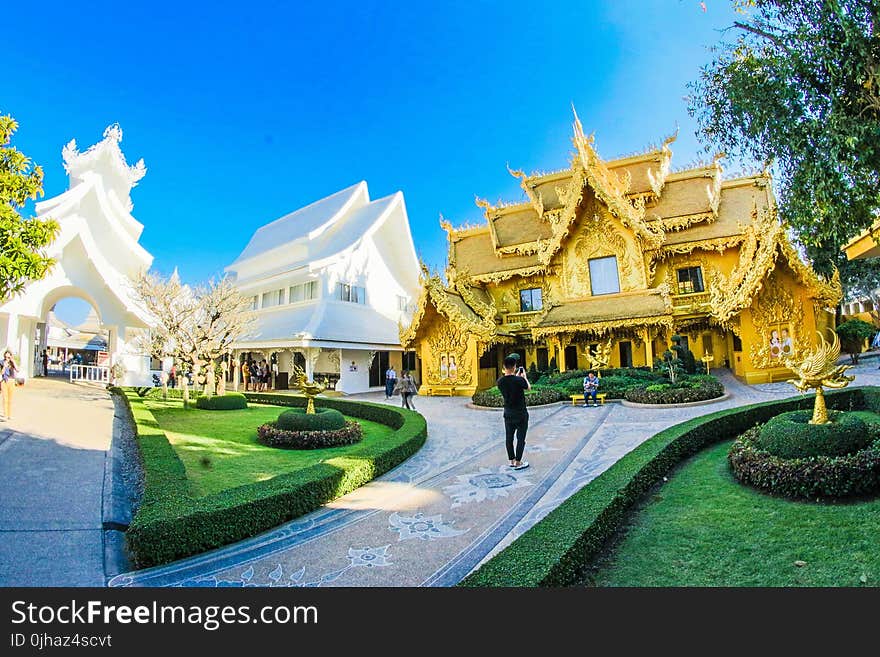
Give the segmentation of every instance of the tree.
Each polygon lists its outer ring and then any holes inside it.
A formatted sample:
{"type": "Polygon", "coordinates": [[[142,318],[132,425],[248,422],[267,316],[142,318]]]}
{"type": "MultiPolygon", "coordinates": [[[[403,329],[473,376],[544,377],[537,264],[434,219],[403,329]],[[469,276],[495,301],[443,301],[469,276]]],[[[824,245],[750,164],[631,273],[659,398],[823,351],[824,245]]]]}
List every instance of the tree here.
{"type": "Polygon", "coordinates": [[[692,93],[688,112],[697,118],[701,136],[716,148],[760,162],[775,162],[779,172],[780,216],[793,230],[818,271],[827,274],[841,261],[840,246],[875,220],[880,192],[880,0],[735,0],[744,16],[731,27],[736,38],[716,46],[714,60],[702,69],[699,79],[689,85],[692,93]]]}
{"type": "Polygon", "coordinates": [[[10,115],[0,116],[0,304],[22,291],[27,283],[43,278],[55,262],[45,254],[45,249],[56,237],[60,226],[54,220],[24,219],[20,214],[20,210],[28,200],[34,200],[43,193],[43,170],[15,148],[10,146],[12,136],[19,126],[10,115]]]}
{"type": "Polygon", "coordinates": [[[836,330],[841,342],[841,346],[850,356],[851,361],[853,365],[858,364],[859,355],[862,351],[866,340],[870,339],[875,334],[877,329],[871,324],[859,319],[851,319],[839,325],[836,330]]]}
{"type": "Polygon", "coordinates": [[[681,363],[681,366],[686,374],[695,374],[697,369],[695,356],[688,347],[681,344],[682,338],[678,335],[674,335],[670,338],[673,344],[668,348],[676,354],[678,359],[681,363]]]}
{"type": "MultiPolygon", "coordinates": [[[[166,279],[157,274],[145,273],[135,283],[135,291],[152,318],[150,333],[142,337],[140,346],[156,358],[170,356],[193,372],[197,379],[204,375],[204,393],[210,397],[215,391],[215,367],[234,342],[253,328],[255,317],[251,309],[251,301],[240,293],[227,278],[193,288],[182,284],[176,274],[166,279]]],[[[188,403],[188,383],[183,376],[184,403],[188,403]]]]}

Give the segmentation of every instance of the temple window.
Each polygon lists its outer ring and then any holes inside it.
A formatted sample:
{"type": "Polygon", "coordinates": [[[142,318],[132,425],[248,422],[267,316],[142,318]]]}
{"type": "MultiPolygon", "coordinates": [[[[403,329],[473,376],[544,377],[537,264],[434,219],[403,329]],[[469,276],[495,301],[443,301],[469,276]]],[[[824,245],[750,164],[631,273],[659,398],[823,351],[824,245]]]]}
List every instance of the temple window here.
{"type": "Polygon", "coordinates": [[[399,311],[406,311],[408,303],[406,296],[397,295],[397,303],[399,311]]]}
{"type": "Polygon", "coordinates": [[[541,288],[532,288],[528,289],[520,290],[520,306],[521,312],[527,312],[538,311],[543,308],[542,299],[542,292],[541,288]]]}
{"type": "Polygon", "coordinates": [[[296,303],[304,301],[309,301],[317,298],[317,281],[309,281],[305,283],[292,286],[289,289],[288,303],[296,303]]]}
{"type": "Polygon", "coordinates": [[[284,289],[279,289],[268,292],[262,293],[262,308],[267,308],[276,306],[281,304],[283,301],[284,289]]]}
{"type": "Polygon", "coordinates": [[[610,294],[620,292],[620,287],[616,255],[615,256],[590,259],[589,264],[592,295],[597,295],[610,294]]]}
{"type": "Polygon", "coordinates": [[[682,268],[677,270],[678,290],[678,294],[691,294],[705,292],[701,266],[695,266],[693,267],[682,268]]]}
{"type": "Polygon", "coordinates": [[[260,296],[257,295],[253,296],[251,302],[251,306],[252,310],[256,310],[259,309],[259,297],[260,296]]]}
{"type": "Polygon", "coordinates": [[[337,283],[337,297],[339,300],[353,303],[365,304],[366,302],[365,288],[342,283],[337,283]]]}
{"type": "Polygon", "coordinates": [[[740,338],[736,334],[732,334],[733,342],[733,352],[742,352],[742,343],[740,338]]]}

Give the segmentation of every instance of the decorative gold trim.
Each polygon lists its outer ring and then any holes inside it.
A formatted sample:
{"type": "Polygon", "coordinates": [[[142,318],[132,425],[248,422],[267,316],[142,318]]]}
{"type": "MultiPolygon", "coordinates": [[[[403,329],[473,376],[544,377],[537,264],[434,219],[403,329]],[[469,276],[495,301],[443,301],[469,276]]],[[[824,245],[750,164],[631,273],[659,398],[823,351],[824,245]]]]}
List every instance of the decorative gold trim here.
{"type": "MultiPolygon", "coordinates": [[[[488,316],[484,316],[476,311],[479,321],[474,321],[462,314],[458,307],[449,301],[446,293],[461,294],[455,289],[448,289],[443,283],[439,276],[431,276],[422,279],[423,291],[417,304],[417,309],[409,326],[405,329],[399,325],[400,344],[406,349],[415,339],[426,311],[428,300],[432,303],[437,311],[462,330],[471,333],[481,340],[486,341],[494,340],[497,336],[497,327],[494,321],[494,313],[488,316]]],[[[471,296],[472,300],[486,310],[486,304],[482,304],[471,296]]],[[[462,299],[469,307],[474,308],[463,296],[462,299]]]]}
{"type": "Polygon", "coordinates": [[[697,213],[689,215],[662,218],[658,217],[651,220],[661,225],[666,232],[676,232],[687,229],[696,224],[703,222],[712,223],[717,219],[717,215],[711,211],[707,213],[697,213]]]}
{"type": "Polygon", "coordinates": [[[532,327],[532,337],[536,340],[546,336],[564,333],[591,333],[597,336],[602,337],[616,329],[634,329],[660,326],[671,330],[673,325],[673,318],[668,315],[644,318],[626,318],[619,320],[613,320],[597,322],[590,322],[579,324],[572,324],[544,327],[532,327]]]}
{"type": "Polygon", "coordinates": [[[475,275],[471,277],[471,282],[495,283],[499,283],[517,276],[527,277],[537,275],[542,273],[546,270],[542,264],[535,266],[497,272],[493,272],[475,275]]]}
{"type": "Polygon", "coordinates": [[[740,248],[739,262],[729,276],[716,275],[709,289],[712,315],[719,324],[726,327],[733,316],[752,304],[753,299],[762,289],[780,254],[782,255],[797,278],[807,289],[809,296],[821,303],[836,306],[842,296],[838,271],[829,282],[822,279],[803,263],[788,241],[783,225],[778,221],[775,209],[757,211],[753,211],[753,223],[746,228],[745,239],[740,248]]]}
{"type": "Polygon", "coordinates": [[[708,251],[715,251],[722,253],[729,248],[733,248],[742,244],[746,237],[744,233],[734,235],[703,240],[697,240],[678,244],[666,245],[652,252],[661,260],[670,256],[688,254],[697,249],[708,251]]]}

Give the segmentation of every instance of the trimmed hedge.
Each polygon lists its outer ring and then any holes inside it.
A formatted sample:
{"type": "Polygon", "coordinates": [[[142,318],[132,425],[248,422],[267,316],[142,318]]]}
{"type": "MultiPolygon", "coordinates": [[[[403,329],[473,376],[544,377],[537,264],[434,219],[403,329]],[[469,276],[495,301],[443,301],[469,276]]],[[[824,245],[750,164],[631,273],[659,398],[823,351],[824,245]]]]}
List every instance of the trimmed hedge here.
{"type": "Polygon", "coordinates": [[[307,414],[305,409],[288,409],[281,413],[275,423],[275,428],[289,432],[298,432],[332,431],[340,429],[345,426],[346,420],[342,413],[335,409],[327,408],[316,408],[314,414],[307,414]]]}
{"type": "MultiPolygon", "coordinates": [[[[568,396],[565,392],[552,388],[533,386],[530,390],[526,391],[526,406],[535,406],[551,404],[560,401],[567,400],[568,396]]],[[[497,387],[493,387],[473,393],[472,400],[475,405],[494,408],[499,408],[504,406],[503,396],[497,387]]]]}
{"type": "Polygon", "coordinates": [[[880,440],[875,441],[872,446],[846,455],[834,456],[823,455],[799,458],[786,458],[774,455],[760,448],[759,443],[761,427],[753,427],[741,435],[734,443],[728,455],[728,460],[736,478],[746,485],[786,497],[804,499],[837,498],[869,494],[880,489],[880,440]]]}
{"type": "MultiPolygon", "coordinates": [[[[183,400],[183,389],[179,387],[175,388],[167,388],[167,400],[183,400]]],[[[160,387],[153,387],[148,389],[145,395],[140,395],[153,399],[163,399],[163,389],[160,387]]],[[[202,391],[195,389],[191,386],[189,390],[189,398],[191,402],[202,396],[202,391]]]]}
{"type": "MultiPolygon", "coordinates": [[[[185,468],[152,414],[134,389],[112,388],[113,394],[119,394],[131,412],[144,465],[145,487],[142,503],[126,533],[126,540],[132,561],[138,568],[162,564],[253,536],[316,509],[326,502],[348,493],[398,465],[420,449],[427,436],[425,419],[416,412],[385,405],[320,397],[315,401],[318,406],[334,408],[346,415],[383,423],[397,431],[380,445],[361,445],[330,461],[256,483],[229,489],[203,497],[194,496],[185,468]]],[[[306,398],[265,393],[247,393],[249,402],[291,407],[305,407],[306,398]]]]}
{"type": "Polygon", "coordinates": [[[363,430],[360,424],[354,421],[347,421],[343,419],[343,426],[337,429],[311,430],[286,430],[277,426],[278,423],[261,425],[257,430],[258,440],[261,444],[271,447],[286,449],[313,449],[333,447],[353,444],[363,439],[363,430]]]}
{"type": "Polygon", "coordinates": [[[204,410],[239,410],[247,408],[247,400],[242,393],[227,393],[221,396],[215,395],[210,397],[200,396],[196,399],[196,408],[204,410]]]}
{"type": "MultiPolygon", "coordinates": [[[[607,377],[623,377],[643,381],[649,381],[662,380],[665,378],[661,374],[648,368],[608,368],[601,371],[603,381],[607,377]]],[[[570,370],[551,376],[546,377],[541,380],[541,385],[554,385],[575,379],[582,381],[590,371],[596,372],[596,370],[583,369],[581,370],[570,370]]]]}
{"type": "Polygon", "coordinates": [[[856,415],[832,411],[828,413],[831,423],[819,425],[808,424],[812,416],[812,411],[794,411],[771,418],[750,441],[758,449],[784,459],[791,459],[821,456],[842,456],[856,452],[865,448],[873,442],[873,437],[864,421],[856,415]]]}
{"type": "Polygon", "coordinates": [[[625,392],[624,397],[627,401],[646,404],[673,404],[688,403],[713,399],[723,396],[724,388],[720,381],[711,375],[693,375],[671,384],[667,382],[637,387],[625,392]]]}
{"type": "MultiPolygon", "coordinates": [[[[684,422],[660,432],[627,454],[607,470],[568,499],[458,585],[478,587],[519,586],[525,587],[570,585],[579,581],[585,568],[597,555],[643,496],[679,463],[708,446],[730,439],[782,412],[812,408],[813,395],[723,410],[684,422]]],[[[880,388],[847,388],[825,394],[829,407],[844,410],[863,407],[880,412],[880,388]]]]}

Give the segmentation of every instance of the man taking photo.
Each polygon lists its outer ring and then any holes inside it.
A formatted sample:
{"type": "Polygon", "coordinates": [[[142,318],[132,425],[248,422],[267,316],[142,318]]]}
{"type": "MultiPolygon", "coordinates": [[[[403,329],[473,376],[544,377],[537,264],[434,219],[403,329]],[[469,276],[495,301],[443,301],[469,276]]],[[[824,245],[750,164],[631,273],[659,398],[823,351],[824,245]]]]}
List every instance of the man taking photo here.
{"type": "Polygon", "coordinates": [[[497,386],[504,398],[504,421],[506,437],[506,445],[510,468],[519,470],[529,467],[529,463],[522,460],[528,426],[529,415],[526,407],[525,392],[531,388],[525,370],[519,363],[519,357],[514,353],[505,358],[503,363],[504,375],[498,379],[497,386]],[[516,436],[516,448],[514,451],[514,436],[516,436]]]}

